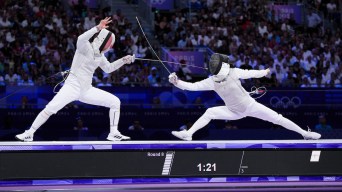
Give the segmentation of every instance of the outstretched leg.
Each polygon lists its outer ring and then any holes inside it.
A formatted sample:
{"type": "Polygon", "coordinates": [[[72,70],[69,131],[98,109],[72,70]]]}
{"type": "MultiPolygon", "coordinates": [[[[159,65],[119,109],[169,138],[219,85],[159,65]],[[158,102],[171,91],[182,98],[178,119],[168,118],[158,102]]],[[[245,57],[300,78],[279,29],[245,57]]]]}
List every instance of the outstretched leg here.
{"type": "Polygon", "coordinates": [[[16,136],[17,139],[23,141],[33,141],[33,136],[36,130],[42,126],[48,119],[51,115],[56,113],[66,105],[71,102],[75,100],[79,97],[79,87],[73,85],[67,84],[65,84],[61,89],[39,114],[38,115],[34,121],[30,129],[21,134],[17,135],[16,136]]]}
{"type": "Polygon", "coordinates": [[[118,126],[120,115],[120,107],[121,103],[119,99],[115,96],[107,92],[97,88],[93,87],[92,87],[87,91],[80,97],[80,101],[85,103],[90,104],[107,107],[111,109],[109,110],[110,128],[110,133],[107,138],[108,140],[117,141],[124,140],[128,140],[131,138],[121,134],[118,130],[118,126]]]}
{"type": "Polygon", "coordinates": [[[212,119],[232,120],[240,119],[244,117],[242,114],[233,112],[229,110],[226,106],[220,106],[218,107],[208,108],[204,114],[197,120],[189,130],[185,131],[173,131],[172,134],[177,137],[184,140],[192,140],[192,135],[200,129],[207,125],[212,119]]]}
{"type": "Polygon", "coordinates": [[[296,124],[290,120],[286,118],[269,108],[257,102],[254,102],[250,107],[246,113],[247,116],[255,117],[264,120],[271,122],[275,124],[280,125],[287,129],[294,131],[300,134],[306,139],[318,139],[322,136],[319,134],[314,132],[306,131],[302,129],[296,124]]]}

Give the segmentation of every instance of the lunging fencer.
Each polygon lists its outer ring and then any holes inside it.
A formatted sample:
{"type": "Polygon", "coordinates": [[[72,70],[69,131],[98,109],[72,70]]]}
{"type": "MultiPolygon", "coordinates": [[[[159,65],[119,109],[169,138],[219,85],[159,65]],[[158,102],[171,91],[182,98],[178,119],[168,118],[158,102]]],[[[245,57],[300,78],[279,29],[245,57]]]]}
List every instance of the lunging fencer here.
{"type": "Polygon", "coordinates": [[[274,123],[275,124],[280,125],[292,131],[294,131],[302,135],[306,139],[318,139],[322,136],[317,133],[301,129],[298,125],[269,108],[259,103],[252,98],[247,91],[243,88],[239,79],[258,78],[266,76],[270,71],[269,69],[263,70],[244,70],[237,68],[230,68],[229,61],[229,56],[216,53],[211,56],[209,63],[209,70],[212,76],[199,82],[191,83],[179,80],[175,73],[172,73],[169,77],[170,83],[183,90],[196,91],[214,90],[223,100],[226,106],[221,106],[209,108],[206,111],[193,125],[189,130],[177,131],[173,131],[172,134],[182,140],[192,140],[192,135],[197,131],[207,125],[212,119],[229,120],[237,120],[248,116],[257,118],[274,123]]]}
{"type": "Polygon", "coordinates": [[[110,108],[109,112],[110,126],[110,132],[106,140],[112,141],[128,140],[131,138],[121,134],[118,130],[118,124],[120,116],[120,102],[119,98],[107,92],[92,86],[92,79],[94,71],[99,67],[108,74],[118,69],[125,64],[129,64],[133,62],[133,56],[128,55],[111,63],[107,59],[104,55],[113,45],[115,41],[115,35],[106,29],[111,21],[109,17],[108,17],[100,21],[98,25],[80,35],[77,40],[77,47],[69,74],[64,85],[54,97],[38,115],[30,128],[23,133],[15,136],[17,139],[23,141],[33,141],[34,134],[38,128],[42,126],[48,119],[51,115],[56,113],[66,105],[73,101],[78,100],[84,103],[106,107],[110,108]]]}

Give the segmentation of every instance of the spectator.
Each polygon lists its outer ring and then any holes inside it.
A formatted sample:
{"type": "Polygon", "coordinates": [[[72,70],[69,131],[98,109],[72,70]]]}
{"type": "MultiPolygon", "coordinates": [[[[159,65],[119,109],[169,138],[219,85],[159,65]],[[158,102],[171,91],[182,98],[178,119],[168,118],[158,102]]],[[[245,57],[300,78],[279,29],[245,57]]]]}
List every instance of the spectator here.
{"type": "Polygon", "coordinates": [[[309,31],[312,35],[313,32],[317,32],[318,28],[318,26],[322,21],[321,17],[317,14],[310,10],[309,11],[309,12],[307,16],[307,19],[309,31]]]}
{"type": "MultiPolygon", "coordinates": [[[[309,12],[307,16],[309,31],[314,31],[315,35],[308,36],[301,26],[295,26],[292,13],[289,19],[283,19],[263,1],[252,2],[239,0],[222,2],[214,1],[195,1],[196,7],[203,7],[203,9],[194,9],[190,18],[180,9],[172,10],[171,16],[158,11],[155,22],[158,28],[156,36],[161,44],[170,47],[194,47],[199,48],[207,46],[214,51],[230,55],[232,63],[242,56],[246,59],[239,65],[246,67],[256,68],[256,55],[261,58],[258,63],[258,68],[264,68],[270,58],[274,59],[274,68],[279,64],[284,75],[289,71],[288,67],[299,61],[301,66],[310,55],[312,62],[307,66],[306,71],[312,66],[317,67],[316,75],[323,72],[316,65],[320,60],[325,68],[329,59],[331,63],[328,68],[327,77],[341,64],[341,54],[340,50],[341,38],[341,27],[339,22],[339,15],[340,5],[335,1],[323,2],[315,4],[329,19],[328,13],[333,15],[331,31],[329,28],[317,33],[321,27],[322,19],[317,14],[309,12]],[[243,65],[247,58],[250,57],[250,64],[243,65]],[[287,63],[285,68],[283,63],[284,57],[287,63]],[[318,58],[322,53],[324,60],[318,58]]],[[[35,84],[43,82],[37,81],[38,77],[45,78],[71,65],[72,56],[75,50],[76,37],[94,23],[97,17],[102,17],[94,13],[106,14],[97,7],[90,12],[84,1],[76,2],[71,6],[70,13],[65,11],[61,1],[28,1],[27,5],[23,3],[11,3],[6,1],[2,4],[4,12],[0,13],[0,56],[4,55],[3,61],[6,62],[6,67],[12,68],[14,74],[22,75],[18,65],[23,64],[25,55],[33,56],[28,60],[24,60],[29,64],[35,62],[37,70],[31,69],[28,64],[24,69],[35,84]],[[63,59],[63,54],[72,55],[70,59],[63,59]]],[[[112,60],[130,53],[135,53],[141,57],[150,58],[150,52],[145,41],[141,39],[141,35],[136,28],[132,28],[132,24],[127,19],[122,11],[118,9],[113,16],[113,22],[109,30],[114,32],[117,38],[113,52],[108,56],[112,60]]],[[[148,84],[146,79],[149,74],[144,71],[144,67],[139,64],[139,68],[134,72],[121,70],[114,82],[120,84],[122,75],[141,84],[148,84]],[[136,79],[130,76],[140,76],[136,79]]],[[[10,70],[3,71],[0,64],[0,70],[5,79],[10,70]]],[[[322,77],[322,85],[326,81],[326,77],[322,77]]],[[[283,86],[282,80],[279,85],[283,86]]]]}
{"type": "Polygon", "coordinates": [[[289,19],[284,19],[286,20],[282,23],[281,28],[282,31],[286,31],[291,33],[295,32],[294,31],[290,24],[289,23],[289,19]]]}
{"type": "Polygon", "coordinates": [[[311,85],[307,77],[304,77],[303,81],[300,87],[303,88],[307,88],[311,87],[311,85]]]}
{"type": "Polygon", "coordinates": [[[177,46],[180,48],[185,48],[187,44],[187,39],[185,34],[183,34],[181,39],[178,41],[177,46]]]}
{"type": "Polygon", "coordinates": [[[28,97],[26,96],[22,96],[21,100],[21,104],[20,108],[23,109],[27,109],[31,108],[31,107],[28,101],[28,97]]]}
{"type": "Polygon", "coordinates": [[[180,79],[189,81],[193,80],[192,79],[191,73],[192,74],[191,70],[187,67],[186,62],[185,60],[181,60],[180,63],[183,64],[179,66],[181,67],[178,68],[177,74],[180,79]]]}
{"type": "Polygon", "coordinates": [[[226,119],[224,126],[224,128],[222,129],[227,130],[236,130],[238,128],[235,124],[234,126],[231,121],[227,120],[226,119]]]}
{"type": "Polygon", "coordinates": [[[98,83],[97,86],[100,87],[111,87],[112,85],[110,82],[108,75],[106,76],[104,76],[102,80],[102,82],[98,83]]]}
{"type": "Polygon", "coordinates": [[[159,76],[157,73],[157,69],[156,67],[152,67],[151,70],[151,72],[149,76],[148,77],[148,81],[150,86],[156,86],[157,84],[157,79],[159,76]]]}
{"type": "Polygon", "coordinates": [[[33,86],[34,84],[32,80],[30,79],[29,78],[28,74],[24,73],[22,77],[23,78],[19,80],[18,83],[19,86],[33,86]]]}
{"type": "Polygon", "coordinates": [[[1,74],[0,76],[0,86],[5,86],[6,85],[5,80],[1,74]]]}
{"type": "Polygon", "coordinates": [[[341,84],[340,80],[339,80],[334,72],[332,72],[331,75],[330,81],[327,82],[329,88],[330,87],[332,88],[340,86],[339,84],[341,84]]]}
{"type": "Polygon", "coordinates": [[[39,40],[37,45],[36,46],[36,47],[39,51],[41,55],[45,55],[46,53],[46,48],[44,44],[43,46],[42,40],[39,40]]]}
{"type": "Polygon", "coordinates": [[[76,120],[76,125],[73,129],[73,130],[78,131],[87,131],[89,130],[88,127],[84,126],[84,125],[83,121],[81,117],[77,117],[76,120]]]}
{"type": "Polygon", "coordinates": [[[159,75],[156,79],[156,83],[153,85],[151,86],[156,87],[161,87],[162,86],[161,81],[161,79],[159,75]]]}
{"type": "Polygon", "coordinates": [[[84,30],[88,30],[92,27],[96,25],[95,17],[93,17],[93,13],[92,12],[88,12],[88,15],[85,17],[84,22],[84,27],[83,25],[84,30]]]}
{"type": "Polygon", "coordinates": [[[277,81],[282,83],[284,79],[285,75],[285,74],[281,69],[280,65],[276,65],[276,69],[274,74],[275,74],[277,81]]]}
{"type": "MultiPolygon", "coordinates": [[[[7,80],[11,81],[11,85],[16,85],[22,74],[19,64],[24,64],[23,68],[28,76],[28,79],[37,84],[42,84],[44,81],[37,81],[38,78],[45,79],[51,75],[62,70],[68,69],[70,67],[77,38],[82,33],[91,26],[95,25],[94,23],[97,17],[103,17],[100,15],[95,15],[93,10],[102,14],[98,8],[88,11],[88,7],[84,4],[84,1],[73,1],[70,13],[65,12],[61,1],[28,1],[28,6],[24,3],[17,3],[15,4],[8,2],[3,3],[3,10],[7,11],[0,13],[0,56],[5,55],[4,60],[18,77],[8,77],[7,80]],[[33,62],[37,67],[31,67],[33,62]],[[18,12],[18,15],[11,15],[18,12]]],[[[114,52],[107,57],[112,60],[132,52],[137,48],[137,41],[130,45],[130,39],[125,37],[129,36],[133,36],[135,40],[139,39],[140,34],[136,33],[132,35],[132,31],[138,31],[131,28],[131,24],[124,16],[119,9],[115,18],[116,19],[108,29],[114,32],[117,37],[123,37],[123,39],[118,38],[114,47],[114,52]]],[[[146,46],[141,48],[141,52],[147,52],[146,46]]],[[[1,75],[9,74],[9,69],[1,75]]]]}
{"type": "Polygon", "coordinates": [[[12,26],[12,23],[9,21],[7,15],[6,17],[6,13],[3,13],[5,14],[1,17],[0,18],[0,27],[3,28],[7,28],[12,26]]]}
{"type": "Polygon", "coordinates": [[[332,20],[334,15],[334,12],[338,11],[337,10],[337,6],[335,2],[331,1],[329,2],[328,2],[326,6],[328,15],[328,19],[332,20]]]}
{"type": "Polygon", "coordinates": [[[6,74],[5,77],[6,84],[11,85],[17,85],[18,82],[20,78],[20,76],[14,73],[12,68],[11,70],[10,68],[9,74],[6,74]]]}
{"type": "Polygon", "coordinates": [[[268,30],[266,25],[265,22],[262,22],[258,28],[258,33],[259,31],[260,36],[264,36],[265,33],[268,33],[268,30]]]}
{"type": "Polygon", "coordinates": [[[114,14],[112,18],[113,18],[113,20],[119,21],[124,17],[122,13],[121,9],[117,9],[115,14],[114,14]]]}
{"type": "Polygon", "coordinates": [[[144,132],[144,128],[141,124],[140,121],[136,120],[134,120],[132,126],[131,124],[128,128],[129,132],[128,134],[133,138],[131,139],[138,140],[145,140],[146,138],[146,136],[144,132]]]}
{"type": "Polygon", "coordinates": [[[272,73],[270,80],[270,86],[273,87],[279,87],[279,83],[277,77],[276,79],[276,74],[274,73],[272,73]]]}
{"type": "Polygon", "coordinates": [[[179,128],[180,131],[187,130],[190,128],[191,128],[191,127],[193,124],[193,122],[189,120],[186,120],[184,124],[179,128]]]}
{"type": "Polygon", "coordinates": [[[143,131],[144,129],[144,128],[140,123],[140,121],[136,120],[132,122],[134,123],[128,127],[128,130],[133,131],[143,131]]]}
{"type": "Polygon", "coordinates": [[[243,54],[240,54],[240,55],[236,62],[235,63],[235,67],[241,68],[240,67],[245,64],[245,58],[243,54]]]}
{"type": "Polygon", "coordinates": [[[312,67],[315,68],[316,66],[316,64],[313,60],[312,62],[312,58],[313,57],[309,56],[308,55],[307,60],[306,60],[302,63],[302,67],[306,70],[305,71],[309,72],[312,67]]]}
{"type": "MultiPolygon", "coordinates": [[[[274,59],[273,67],[269,66],[274,74],[276,70],[276,65],[280,65],[283,75],[275,74],[281,86],[288,86],[283,84],[282,78],[290,71],[291,65],[296,87],[298,86],[302,76],[301,67],[305,67],[305,73],[311,73],[309,68],[316,67],[315,75],[321,74],[321,69],[316,65],[320,61],[319,56],[324,53],[325,58],[328,58],[330,52],[332,58],[332,50],[339,50],[338,46],[340,41],[340,25],[333,26],[333,31],[327,29],[324,31],[320,29],[322,21],[317,14],[310,12],[306,15],[309,23],[309,30],[312,35],[307,35],[300,25],[297,26],[292,13],[288,19],[283,19],[273,10],[267,10],[266,2],[259,1],[255,3],[243,1],[227,1],[219,3],[214,1],[203,5],[208,7],[204,10],[194,10],[193,16],[190,23],[185,16],[182,22],[177,21],[177,17],[185,15],[179,10],[174,10],[173,14],[178,16],[170,16],[170,20],[169,24],[178,27],[171,27],[171,31],[161,37],[168,39],[172,39],[175,35],[177,40],[164,42],[160,41],[162,44],[167,43],[167,47],[174,47],[178,46],[178,42],[183,43],[184,47],[202,45],[207,46],[215,52],[224,52],[230,56],[231,62],[235,63],[237,67],[251,67],[257,69],[267,68],[266,64],[270,64],[269,59],[274,59]],[[186,45],[186,41],[181,39],[182,35],[186,35],[185,38],[189,38],[192,43],[186,45]],[[242,65],[247,61],[240,58],[251,57],[248,65],[242,65]],[[187,35],[186,31],[196,31],[187,35]],[[294,66],[298,61],[300,66],[294,66]],[[199,30],[197,26],[202,26],[199,30]],[[311,59],[307,59],[310,55],[311,59]],[[257,54],[259,58],[255,57],[257,54]]],[[[161,21],[165,15],[158,13],[161,21]]],[[[337,64],[341,63],[338,59],[337,64]]],[[[323,7],[321,3],[319,7],[323,7]]]]}
{"type": "Polygon", "coordinates": [[[312,87],[324,88],[325,86],[324,82],[323,84],[322,75],[320,74],[318,74],[316,80],[317,84],[312,87]]]}
{"type": "Polygon", "coordinates": [[[295,80],[293,76],[293,73],[289,71],[287,74],[287,77],[285,78],[283,83],[284,87],[288,87],[291,88],[295,87],[296,83],[295,85],[295,80]]]}
{"type": "Polygon", "coordinates": [[[316,84],[317,84],[316,74],[313,72],[314,70],[311,72],[310,73],[310,77],[309,75],[308,81],[310,84],[312,86],[316,84]]]}
{"type": "Polygon", "coordinates": [[[122,85],[126,85],[129,84],[130,79],[129,78],[127,74],[124,74],[124,75],[121,82],[122,85]]]}
{"type": "Polygon", "coordinates": [[[138,45],[138,52],[137,56],[143,58],[145,58],[148,50],[148,47],[146,41],[142,41],[144,42],[139,42],[138,45]]]}
{"type": "Polygon", "coordinates": [[[332,130],[332,128],[329,124],[328,126],[326,118],[324,115],[320,115],[318,119],[319,123],[315,126],[315,130],[318,131],[327,131],[332,130]]]}
{"type": "Polygon", "coordinates": [[[157,96],[155,97],[153,97],[152,104],[152,106],[151,107],[155,109],[161,108],[161,101],[159,97],[157,96]]]}
{"type": "Polygon", "coordinates": [[[197,97],[194,102],[193,105],[194,103],[194,108],[201,109],[205,108],[205,107],[202,101],[201,97],[197,97]]]}

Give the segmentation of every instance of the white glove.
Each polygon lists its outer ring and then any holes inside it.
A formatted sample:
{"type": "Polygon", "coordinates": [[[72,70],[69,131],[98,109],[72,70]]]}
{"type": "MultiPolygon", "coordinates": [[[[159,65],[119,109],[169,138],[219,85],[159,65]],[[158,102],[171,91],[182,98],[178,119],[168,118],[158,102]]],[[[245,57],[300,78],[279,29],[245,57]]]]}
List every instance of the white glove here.
{"type": "Polygon", "coordinates": [[[178,78],[175,72],[174,72],[170,74],[169,77],[169,82],[175,85],[177,84],[178,80],[178,78]]]}
{"type": "Polygon", "coordinates": [[[129,55],[126,56],[122,58],[122,59],[125,64],[131,64],[133,61],[133,56],[129,55]]]}
{"type": "Polygon", "coordinates": [[[271,73],[269,68],[267,68],[266,71],[267,72],[266,76],[270,74],[271,73]]]}

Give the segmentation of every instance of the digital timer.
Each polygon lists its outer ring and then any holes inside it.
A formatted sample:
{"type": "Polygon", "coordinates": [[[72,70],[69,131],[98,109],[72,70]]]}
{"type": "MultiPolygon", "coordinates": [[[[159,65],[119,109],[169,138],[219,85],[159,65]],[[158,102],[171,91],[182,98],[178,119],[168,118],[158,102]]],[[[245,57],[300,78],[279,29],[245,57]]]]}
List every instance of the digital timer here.
{"type": "Polygon", "coordinates": [[[222,150],[217,149],[207,150],[196,149],[196,151],[183,150],[175,151],[171,166],[170,173],[171,176],[220,176],[233,175],[238,173],[240,167],[242,152],[235,150],[228,151],[222,150]]]}
{"type": "Polygon", "coordinates": [[[200,163],[196,166],[198,167],[198,171],[201,172],[216,172],[216,163],[206,163],[202,164],[204,163],[200,163]]]}

